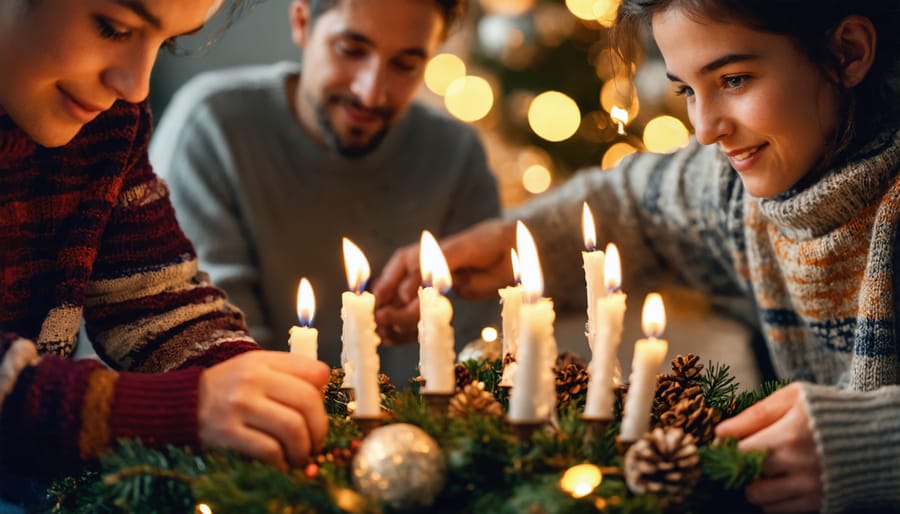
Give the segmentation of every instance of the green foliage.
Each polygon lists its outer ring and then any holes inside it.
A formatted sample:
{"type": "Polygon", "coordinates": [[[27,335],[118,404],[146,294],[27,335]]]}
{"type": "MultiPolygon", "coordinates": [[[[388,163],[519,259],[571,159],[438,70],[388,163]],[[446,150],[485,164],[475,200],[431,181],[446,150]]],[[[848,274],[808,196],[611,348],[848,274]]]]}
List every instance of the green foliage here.
{"type": "MultiPolygon", "coordinates": [[[[436,514],[564,513],[662,514],[663,506],[653,495],[635,495],[628,490],[622,479],[621,460],[615,447],[619,415],[607,427],[591,431],[575,401],[559,406],[559,417],[552,429],[537,430],[530,439],[520,441],[505,418],[473,414],[461,419],[434,412],[413,388],[398,390],[382,388],[383,403],[391,422],[405,422],[421,427],[440,444],[447,462],[446,486],[429,511],[436,514]],[[606,473],[600,487],[583,498],[574,498],[560,488],[560,479],[567,468],[580,463],[594,463],[606,473]]],[[[374,503],[352,490],[351,463],[361,437],[356,422],[346,416],[346,393],[341,390],[337,372],[326,390],[325,404],[330,407],[329,430],[322,452],[309,467],[287,471],[225,451],[211,450],[198,454],[180,448],[150,449],[135,441],[121,441],[115,450],[101,458],[98,467],[56,482],[48,493],[54,504],[52,512],[60,514],[193,513],[197,503],[206,503],[214,513],[267,514],[343,513],[392,514],[390,510],[374,503]]],[[[741,454],[734,440],[700,449],[703,485],[678,512],[702,512],[712,505],[739,505],[743,500],[738,490],[759,475],[764,457],[762,453],[741,454]]],[[[701,381],[704,393],[732,414],[749,401],[763,397],[784,384],[768,384],[750,393],[738,394],[727,367],[710,365],[701,381]]],[[[487,361],[470,361],[465,363],[474,378],[485,383],[487,390],[500,394],[506,391],[498,386],[501,366],[487,361]]]]}
{"type": "Polygon", "coordinates": [[[791,382],[784,380],[777,380],[775,381],[767,381],[763,383],[758,387],[751,391],[745,391],[736,396],[732,404],[729,412],[729,416],[735,416],[747,408],[770,395],[791,382]]]}
{"type": "Polygon", "coordinates": [[[708,405],[717,409],[721,412],[729,412],[730,408],[738,387],[728,365],[710,363],[705,368],[704,373],[700,380],[701,391],[708,405]]]}

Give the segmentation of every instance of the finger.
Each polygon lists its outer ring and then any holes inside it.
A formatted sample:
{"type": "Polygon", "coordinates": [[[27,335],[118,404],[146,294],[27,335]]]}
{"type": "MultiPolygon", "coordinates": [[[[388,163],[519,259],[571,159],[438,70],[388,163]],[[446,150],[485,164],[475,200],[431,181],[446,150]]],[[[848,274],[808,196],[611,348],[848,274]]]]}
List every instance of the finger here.
{"type": "Polygon", "coordinates": [[[459,284],[454,286],[454,290],[458,296],[467,299],[481,299],[491,297],[496,297],[498,289],[511,284],[512,280],[504,280],[503,276],[490,271],[484,272],[471,270],[467,270],[465,277],[459,284]]]}
{"type": "Polygon", "coordinates": [[[790,474],[773,478],[756,480],[746,487],[745,492],[748,501],[754,504],[762,506],[773,506],[803,499],[816,498],[820,496],[820,492],[817,479],[807,474],[790,474]]]}
{"type": "Polygon", "coordinates": [[[269,402],[248,413],[245,418],[245,422],[248,427],[268,435],[278,441],[282,448],[284,457],[291,466],[300,466],[307,461],[313,447],[311,436],[306,420],[300,413],[276,402],[269,402]]]}
{"type": "Polygon", "coordinates": [[[281,444],[274,438],[268,434],[241,424],[235,424],[226,429],[221,429],[206,433],[201,433],[201,440],[206,447],[222,447],[232,449],[247,456],[276,466],[286,471],[288,467],[281,444]]]}
{"type": "MultiPolygon", "coordinates": [[[[304,380],[299,380],[292,376],[277,373],[269,374],[266,392],[266,397],[296,413],[304,418],[304,425],[300,427],[289,419],[283,419],[295,429],[302,429],[304,438],[308,440],[311,448],[318,448],[326,437],[328,423],[323,401],[323,394],[320,386],[316,386],[304,380]]],[[[295,463],[296,459],[292,456],[291,461],[295,463]]],[[[306,448],[307,455],[310,449],[306,448]]]]}
{"type": "Polygon", "coordinates": [[[391,303],[397,294],[397,290],[399,285],[407,275],[419,275],[417,263],[410,263],[411,254],[418,254],[418,244],[416,244],[396,250],[382,270],[380,274],[373,283],[372,290],[378,305],[382,305],[391,303]]]}
{"type": "Polygon", "coordinates": [[[289,374],[307,381],[320,388],[326,385],[330,376],[330,369],[328,365],[323,362],[298,355],[284,352],[266,351],[253,352],[254,353],[263,355],[264,363],[270,370],[289,374]]]}
{"type": "Polygon", "coordinates": [[[777,391],[734,417],[724,421],[716,427],[716,436],[732,436],[742,439],[763,429],[782,417],[793,406],[799,391],[792,385],[777,391]]]}
{"type": "Polygon", "coordinates": [[[820,511],[822,503],[820,497],[814,496],[806,496],[808,497],[794,498],[781,502],[762,506],[765,513],[789,513],[793,514],[800,513],[815,513],[820,511]]]}

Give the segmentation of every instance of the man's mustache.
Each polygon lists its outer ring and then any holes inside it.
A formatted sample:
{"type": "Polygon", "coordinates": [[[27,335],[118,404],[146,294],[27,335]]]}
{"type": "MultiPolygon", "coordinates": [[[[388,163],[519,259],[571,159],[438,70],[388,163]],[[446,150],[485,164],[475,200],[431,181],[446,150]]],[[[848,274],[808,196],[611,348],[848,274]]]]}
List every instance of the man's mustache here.
{"type": "Polygon", "coordinates": [[[328,103],[342,105],[357,109],[378,117],[388,122],[393,117],[393,109],[386,107],[379,107],[371,108],[365,107],[359,99],[354,96],[339,94],[333,94],[328,97],[328,103]]]}

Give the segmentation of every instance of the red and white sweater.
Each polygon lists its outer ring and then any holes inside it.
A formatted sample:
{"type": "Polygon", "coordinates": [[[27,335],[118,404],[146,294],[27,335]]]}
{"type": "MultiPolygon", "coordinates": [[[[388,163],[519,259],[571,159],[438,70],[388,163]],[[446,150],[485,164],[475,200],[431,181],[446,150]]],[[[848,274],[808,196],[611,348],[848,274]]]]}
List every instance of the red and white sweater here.
{"type": "Polygon", "coordinates": [[[85,127],[70,144],[56,149],[38,146],[0,109],[0,426],[0,468],[17,472],[64,471],[93,458],[121,437],[140,437],[150,445],[197,445],[197,388],[202,369],[258,346],[247,334],[243,316],[198,270],[194,249],[177,224],[165,184],[153,174],[146,153],[152,119],[146,104],[119,103],[85,127]],[[94,360],[71,361],[82,317],[95,348],[111,369],[94,360]]]}

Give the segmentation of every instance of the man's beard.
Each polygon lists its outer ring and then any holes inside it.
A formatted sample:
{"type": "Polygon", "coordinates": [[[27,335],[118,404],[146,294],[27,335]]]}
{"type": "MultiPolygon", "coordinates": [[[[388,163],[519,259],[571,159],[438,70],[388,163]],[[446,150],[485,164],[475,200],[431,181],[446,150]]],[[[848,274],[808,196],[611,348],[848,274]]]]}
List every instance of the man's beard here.
{"type": "MultiPolygon", "coordinates": [[[[390,127],[390,122],[393,117],[393,110],[386,108],[367,109],[357,99],[349,95],[331,94],[324,102],[316,105],[316,115],[322,137],[327,146],[333,149],[343,156],[355,158],[364,156],[376,149],[385,138],[390,127]],[[359,110],[364,110],[380,118],[383,122],[382,128],[360,143],[352,143],[341,138],[334,128],[328,114],[327,107],[332,105],[346,105],[359,110]]],[[[361,135],[361,131],[351,127],[350,132],[351,136],[361,135]]]]}

